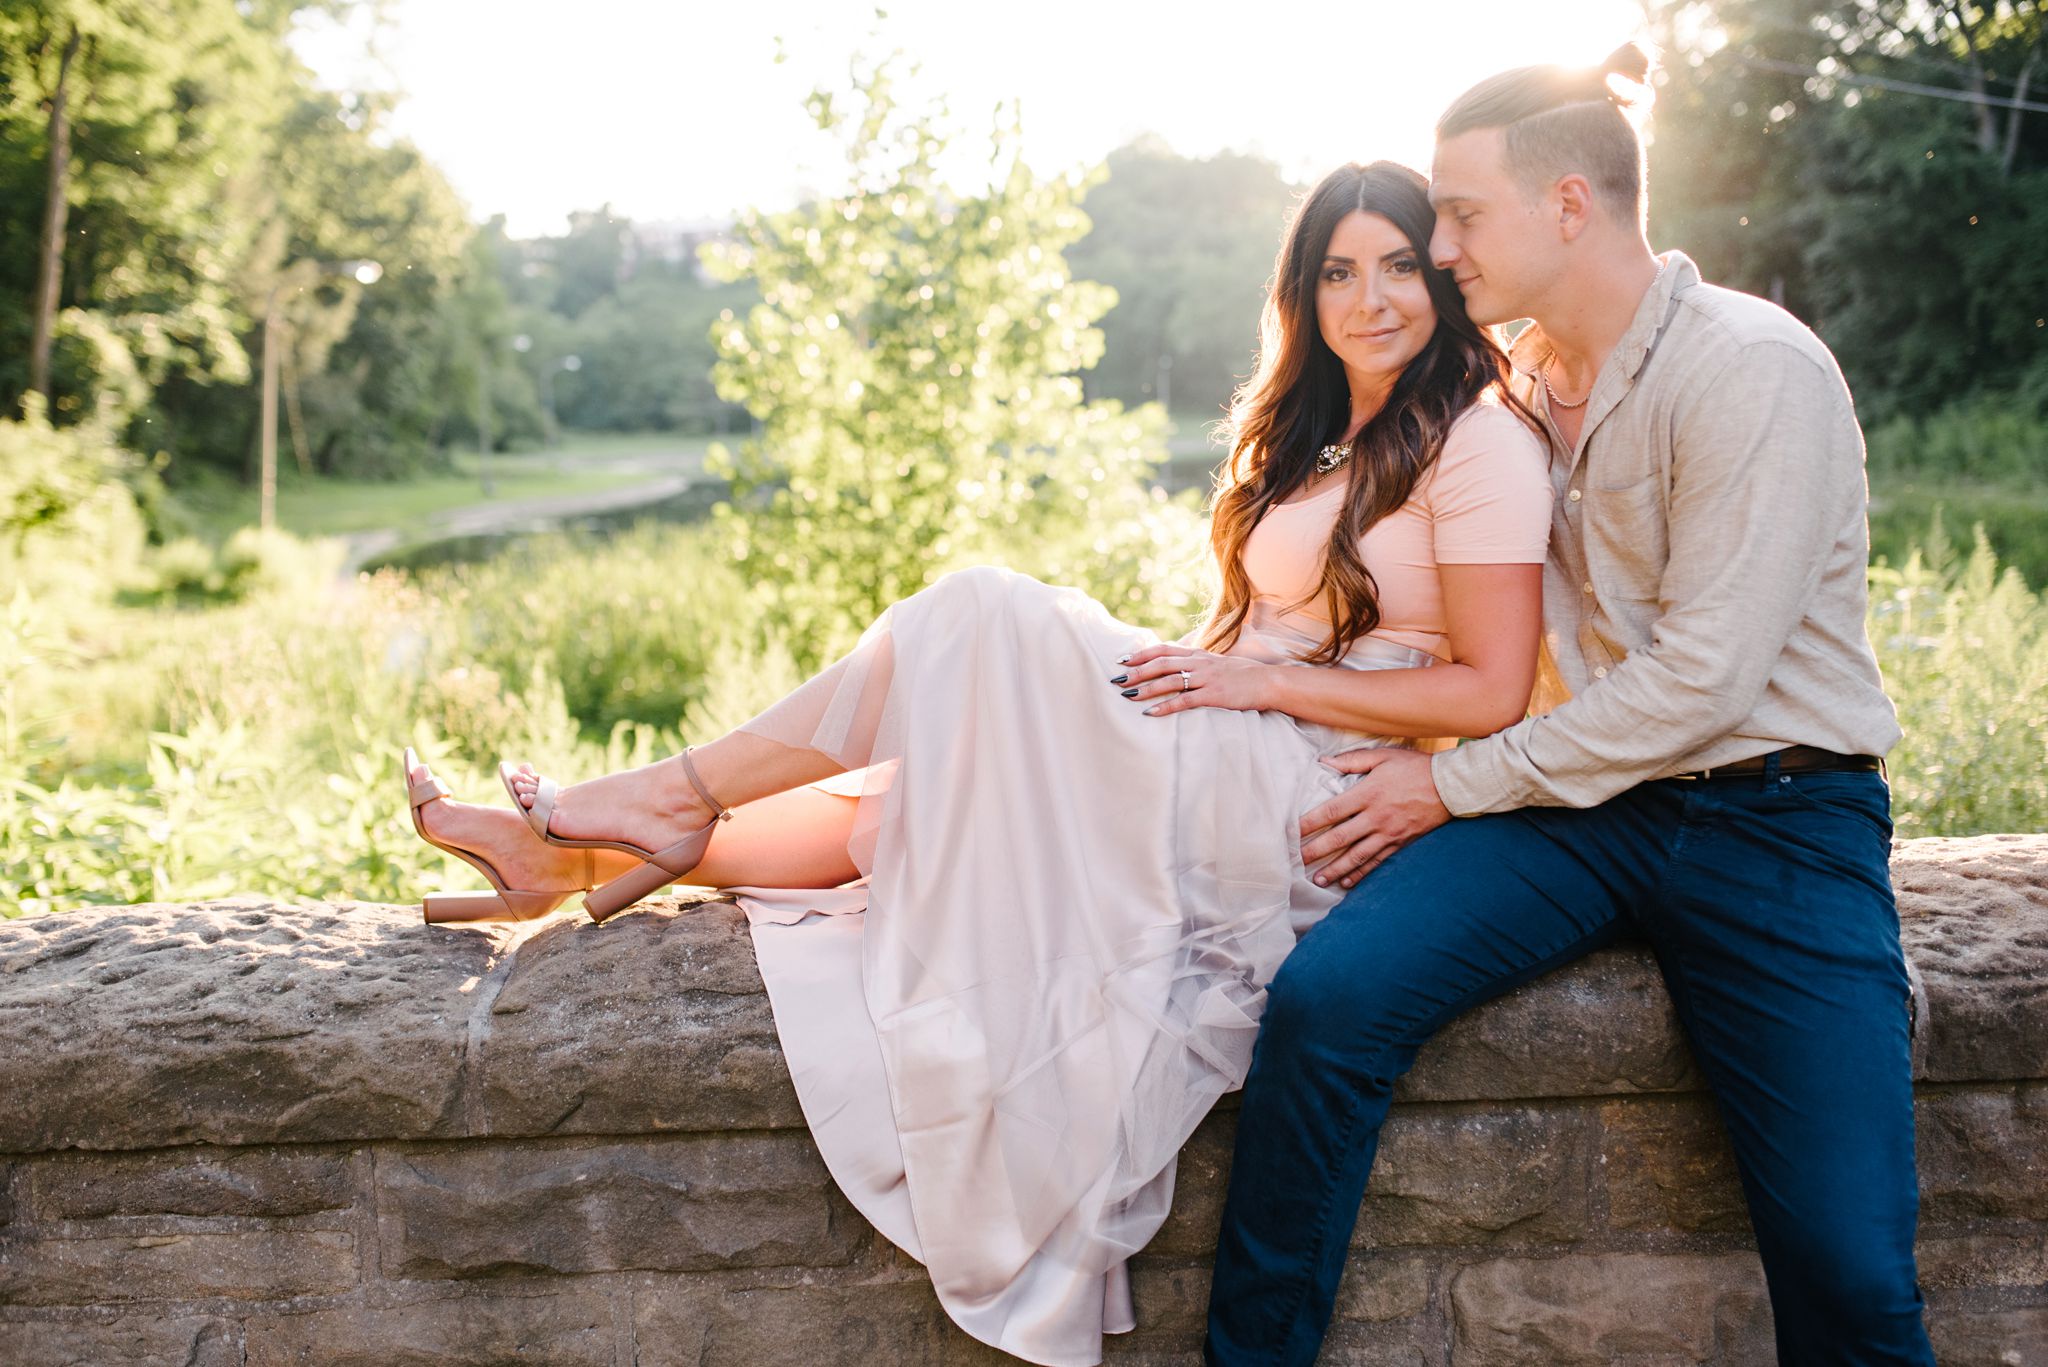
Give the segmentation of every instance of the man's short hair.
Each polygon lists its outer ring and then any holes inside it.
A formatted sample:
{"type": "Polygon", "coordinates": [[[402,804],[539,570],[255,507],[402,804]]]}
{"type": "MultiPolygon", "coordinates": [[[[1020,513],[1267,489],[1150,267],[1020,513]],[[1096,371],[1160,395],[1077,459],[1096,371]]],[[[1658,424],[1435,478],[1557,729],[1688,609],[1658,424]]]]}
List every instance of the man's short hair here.
{"type": "Polygon", "coordinates": [[[1480,82],[1455,100],[1438,121],[1436,133],[1439,142],[1476,129],[1503,128],[1507,170],[1529,194],[1540,194],[1567,173],[1581,172],[1616,220],[1642,222],[1646,213],[1646,171],[1642,139],[1632,112],[1648,109],[1650,57],[1634,42],[1624,44],[1597,67],[1574,69],[1556,66],[1529,66],[1506,71],[1480,82]],[[1616,87],[1616,76],[1635,88],[1629,92],[1616,87]]]}

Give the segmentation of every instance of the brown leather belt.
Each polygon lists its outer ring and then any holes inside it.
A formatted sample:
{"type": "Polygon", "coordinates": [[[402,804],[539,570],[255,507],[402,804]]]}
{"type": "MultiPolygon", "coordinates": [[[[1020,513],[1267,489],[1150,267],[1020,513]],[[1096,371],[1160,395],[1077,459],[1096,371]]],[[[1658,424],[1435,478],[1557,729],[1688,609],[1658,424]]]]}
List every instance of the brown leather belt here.
{"type": "Polygon", "coordinates": [[[1771,760],[1775,759],[1777,772],[1785,774],[1826,772],[1884,772],[1884,761],[1877,756],[1843,754],[1805,745],[1793,745],[1769,754],[1757,756],[1706,769],[1668,776],[1671,780],[1694,781],[1765,773],[1771,760]]]}

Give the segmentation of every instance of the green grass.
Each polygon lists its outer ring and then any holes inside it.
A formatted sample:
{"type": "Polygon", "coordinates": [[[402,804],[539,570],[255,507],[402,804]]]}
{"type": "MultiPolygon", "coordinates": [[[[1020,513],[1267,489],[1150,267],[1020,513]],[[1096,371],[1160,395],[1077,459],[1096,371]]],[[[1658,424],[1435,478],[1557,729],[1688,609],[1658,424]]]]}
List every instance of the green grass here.
{"type": "Polygon", "coordinates": [[[1987,542],[2002,565],[2017,570],[2028,584],[2038,589],[2048,586],[2048,485],[2038,482],[1969,483],[1873,475],[1870,520],[1872,560],[1902,566],[1912,546],[1927,544],[1937,510],[1948,536],[1967,546],[1975,526],[1983,526],[1987,542]]]}
{"type": "MultiPolygon", "coordinates": [[[[716,441],[733,447],[746,438],[744,433],[717,436],[654,432],[634,433],[569,431],[564,433],[554,455],[564,463],[593,463],[647,457],[674,457],[698,463],[699,468],[707,448],[716,441]]],[[[518,457],[546,458],[544,452],[521,452],[518,457]]]]}
{"type": "MultiPolygon", "coordinates": [[[[409,538],[424,532],[437,514],[485,503],[582,494],[701,471],[709,437],[653,433],[568,433],[556,450],[494,453],[488,458],[493,490],[485,494],[475,452],[457,453],[454,473],[428,475],[405,481],[375,482],[304,476],[290,467],[279,472],[277,519],[284,529],[303,537],[337,535],[389,527],[409,538]]],[[[216,546],[258,519],[258,491],[212,475],[178,487],[177,497],[193,516],[197,535],[216,546]]]]}

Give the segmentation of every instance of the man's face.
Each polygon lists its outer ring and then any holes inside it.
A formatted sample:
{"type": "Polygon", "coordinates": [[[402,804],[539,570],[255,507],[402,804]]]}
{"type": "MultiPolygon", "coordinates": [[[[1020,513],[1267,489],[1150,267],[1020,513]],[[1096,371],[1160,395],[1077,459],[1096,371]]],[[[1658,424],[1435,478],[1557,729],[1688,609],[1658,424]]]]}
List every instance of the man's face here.
{"type": "Polygon", "coordinates": [[[1561,237],[1543,199],[1531,202],[1505,167],[1505,136],[1501,129],[1475,129],[1437,143],[1429,195],[1438,215],[1430,246],[1433,263],[1453,274],[1473,322],[1488,326],[1530,316],[1542,291],[1560,269],[1561,237]]]}

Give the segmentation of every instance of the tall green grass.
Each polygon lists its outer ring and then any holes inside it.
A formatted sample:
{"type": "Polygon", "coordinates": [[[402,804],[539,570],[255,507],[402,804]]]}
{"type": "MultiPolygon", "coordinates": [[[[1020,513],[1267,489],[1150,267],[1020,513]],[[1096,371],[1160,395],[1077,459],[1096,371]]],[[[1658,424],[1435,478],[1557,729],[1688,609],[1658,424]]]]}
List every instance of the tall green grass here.
{"type": "Polygon", "coordinates": [[[1873,567],[1869,630],[1905,735],[1890,759],[1896,823],[1901,837],[2048,830],[2048,593],[2033,593],[2016,570],[2001,565],[1980,527],[1966,556],[1954,551],[1937,521],[1927,550],[1911,551],[1902,567],[1873,567]]]}
{"type": "MultiPolygon", "coordinates": [[[[408,575],[387,571],[339,587],[326,578],[255,579],[241,603],[123,606],[18,591],[0,613],[0,914],[108,903],[206,898],[239,892],[278,897],[409,901],[434,886],[468,886],[476,875],[417,841],[406,818],[397,760],[401,746],[415,744],[462,796],[493,801],[497,758],[524,758],[565,777],[625,767],[736,725],[799,681],[788,645],[764,631],[754,600],[703,529],[650,525],[607,539],[540,537],[487,564],[408,575]]],[[[1928,549],[1872,571],[1871,634],[1907,733],[1892,759],[1896,814],[1902,836],[2048,829],[2048,601],[2003,567],[1982,537],[1963,555],[1938,534],[1928,549]]],[[[1177,630],[1187,603],[1178,589],[1124,615],[1177,630]]]]}

